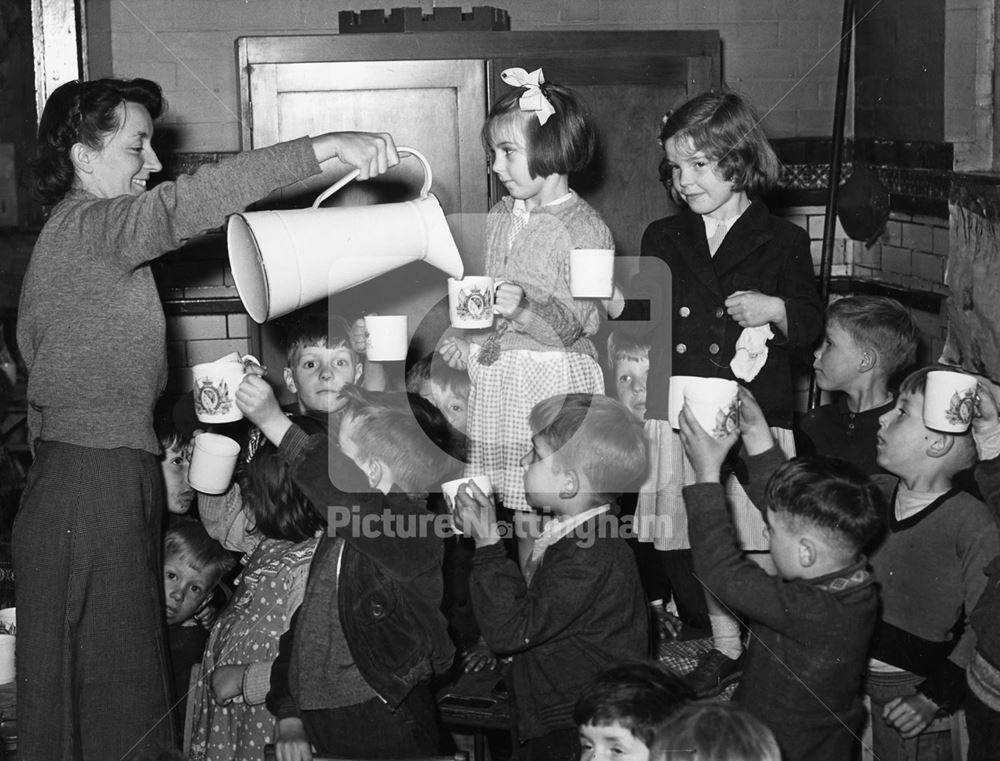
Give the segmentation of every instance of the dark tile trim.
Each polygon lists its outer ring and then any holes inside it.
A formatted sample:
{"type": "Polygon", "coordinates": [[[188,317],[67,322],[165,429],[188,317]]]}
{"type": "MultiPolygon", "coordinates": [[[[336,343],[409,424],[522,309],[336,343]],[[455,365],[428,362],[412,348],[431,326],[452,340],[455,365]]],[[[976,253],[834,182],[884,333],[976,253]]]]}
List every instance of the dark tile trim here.
{"type": "Polygon", "coordinates": [[[943,310],[943,305],[948,296],[943,294],[930,291],[899,287],[882,281],[844,276],[835,276],[830,278],[830,292],[839,295],[861,294],[885,296],[893,298],[912,309],[933,314],[940,314],[943,310]]]}

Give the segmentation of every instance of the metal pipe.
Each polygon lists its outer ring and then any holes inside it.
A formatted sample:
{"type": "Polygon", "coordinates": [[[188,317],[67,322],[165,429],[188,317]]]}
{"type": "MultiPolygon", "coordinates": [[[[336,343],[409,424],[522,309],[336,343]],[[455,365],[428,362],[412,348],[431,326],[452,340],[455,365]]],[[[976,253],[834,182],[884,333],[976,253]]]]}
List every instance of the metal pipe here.
{"type": "MultiPolygon", "coordinates": [[[[851,51],[855,13],[855,0],[844,0],[844,4],[834,116],[827,201],[825,212],[820,268],[820,293],[821,303],[826,306],[829,294],[837,207],[841,170],[847,94],[849,82],[851,51]]],[[[819,402],[820,395],[814,372],[810,376],[809,398],[808,405],[809,409],[815,408],[819,402]]]]}

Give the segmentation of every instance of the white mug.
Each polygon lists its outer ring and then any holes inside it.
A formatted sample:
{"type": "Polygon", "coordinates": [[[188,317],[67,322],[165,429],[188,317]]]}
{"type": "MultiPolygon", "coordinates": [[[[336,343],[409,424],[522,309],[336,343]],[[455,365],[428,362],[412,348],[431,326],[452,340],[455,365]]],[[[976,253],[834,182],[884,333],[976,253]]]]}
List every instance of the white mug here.
{"type": "Polygon", "coordinates": [[[450,321],[453,327],[467,329],[482,329],[492,327],[495,311],[495,299],[496,289],[504,281],[496,281],[490,276],[467,276],[459,280],[448,278],[449,310],[450,321]]]}
{"type": "Polygon", "coordinates": [[[688,382],[703,380],[703,378],[696,376],[670,376],[668,386],[668,421],[672,428],[676,430],[680,428],[679,421],[679,416],[684,404],[684,387],[688,382]]]}
{"type": "Polygon", "coordinates": [[[367,315],[364,319],[367,336],[366,349],[366,358],[373,361],[398,361],[406,359],[408,347],[408,321],[406,315],[367,315]]]}
{"type": "Polygon", "coordinates": [[[194,402],[196,414],[199,421],[210,424],[234,422],[243,418],[243,414],[236,406],[235,395],[238,388],[248,371],[247,366],[252,363],[260,367],[260,362],[254,357],[249,355],[241,356],[234,352],[214,362],[196,364],[192,369],[194,402]]]}
{"type": "Polygon", "coordinates": [[[231,483],[241,446],[234,440],[228,437],[212,433],[200,433],[194,439],[190,465],[187,478],[189,485],[197,491],[208,494],[222,494],[227,491],[231,483]]]}
{"type": "Polygon", "coordinates": [[[948,433],[962,433],[969,429],[974,413],[974,404],[978,381],[976,377],[965,373],[946,370],[929,371],[926,378],[923,408],[924,425],[929,428],[948,433]]]}
{"type": "MultiPolygon", "coordinates": [[[[463,484],[474,483],[488,497],[492,499],[492,484],[488,475],[476,475],[455,479],[441,484],[441,489],[450,514],[454,517],[455,507],[455,501],[459,489],[463,484]]],[[[452,530],[457,534],[462,534],[463,532],[457,528],[452,524],[452,530]]]]}
{"type": "Polygon", "coordinates": [[[683,390],[684,400],[696,420],[704,430],[716,438],[723,438],[738,426],[738,384],[731,380],[715,378],[698,378],[696,382],[685,382],[683,390]]]}
{"type": "Polygon", "coordinates": [[[614,249],[572,249],[570,253],[570,291],[575,298],[589,298],[606,299],[612,297],[614,285],[614,249]]]}

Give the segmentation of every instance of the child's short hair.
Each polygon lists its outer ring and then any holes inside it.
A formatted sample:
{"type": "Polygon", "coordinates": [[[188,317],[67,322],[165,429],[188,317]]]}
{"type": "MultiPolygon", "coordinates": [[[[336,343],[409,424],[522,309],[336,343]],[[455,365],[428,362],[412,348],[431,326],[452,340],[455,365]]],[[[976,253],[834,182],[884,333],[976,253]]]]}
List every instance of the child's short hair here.
{"type": "Polygon", "coordinates": [[[886,379],[893,376],[897,372],[913,364],[921,332],[909,311],[894,299],[882,296],[860,294],[845,297],[832,302],[826,310],[827,323],[836,325],[849,334],[854,341],[861,346],[870,345],[876,349],[883,364],[886,379]]]}
{"type": "Polygon", "coordinates": [[[293,365],[297,351],[306,346],[324,346],[328,348],[349,348],[356,363],[357,359],[350,340],[351,330],[350,326],[344,318],[338,315],[315,309],[305,309],[290,315],[282,320],[283,342],[288,367],[293,365]]]}
{"type": "Polygon", "coordinates": [[[614,370],[618,362],[625,358],[636,360],[647,359],[650,348],[649,343],[642,341],[627,333],[615,330],[610,332],[607,339],[607,358],[609,369],[614,370]]]}
{"type": "Polygon", "coordinates": [[[604,726],[617,723],[648,747],[652,744],[658,730],[681,707],[694,698],[694,693],[681,677],[664,669],[653,661],[620,664],[601,672],[586,686],[576,702],[574,710],[574,722],[579,726],[591,725],[604,726]]]}
{"type": "Polygon", "coordinates": [[[432,361],[429,378],[432,383],[462,398],[468,398],[471,388],[471,384],[468,372],[451,367],[442,358],[437,361],[432,361]]]}
{"type": "Polygon", "coordinates": [[[406,379],[405,390],[410,393],[420,394],[422,383],[428,380],[442,388],[464,398],[468,397],[471,387],[468,372],[451,367],[435,352],[430,352],[414,362],[406,372],[406,379]]]}
{"type": "Polygon", "coordinates": [[[343,419],[356,419],[356,424],[352,428],[358,456],[365,460],[376,460],[385,464],[393,474],[396,486],[408,493],[426,492],[439,483],[452,463],[442,444],[450,440],[445,418],[433,405],[418,397],[404,393],[370,391],[348,384],[340,393],[348,399],[343,419]]]}
{"type": "Polygon", "coordinates": [[[760,120],[750,104],[735,92],[711,90],[695,96],[667,115],[660,132],[660,142],[665,143],[669,138],[689,139],[695,150],[703,152],[710,160],[717,162],[718,171],[724,179],[733,183],[733,190],[744,191],[751,197],[758,197],[768,192],[777,182],[781,169],[780,163],[760,125],[760,120]]]}
{"type": "Polygon", "coordinates": [[[199,570],[211,569],[214,574],[214,584],[235,567],[236,560],[233,554],[228,551],[217,541],[210,536],[201,522],[192,518],[179,518],[172,521],[164,533],[163,548],[165,558],[169,556],[184,556],[190,565],[199,570]]]}
{"type": "Polygon", "coordinates": [[[179,428],[175,415],[175,407],[177,403],[177,398],[164,396],[159,399],[154,409],[153,427],[159,443],[163,449],[175,449],[183,447],[191,441],[191,435],[179,428]]]}
{"type": "Polygon", "coordinates": [[[799,457],[785,462],[773,473],[766,487],[766,504],[773,512],[796,521],[805,521],[824,530],[843,547],[845,556],[855,554],[867,545],[881,530],[884,499],[881,492],[858,467],[844,460],[824,457],[799,457]]]}
{"type": "Polygon", "coordinates": [[[691,758],[701,761],[781,761],[782,756],[775,736],[767,726],[739,705],[730,702],[698,701],[682,707],[659,731],[651,747],[650,757],[652,761],[678,761],[691,758]]]}
{"type": "Polygon", "coordinates": [[[499,98],[488,113],[481,134],[482,143],[489,150],[510,136],[523,134],[528,154],[528,168],[532,178],[580,171],[588,165],[594,155],[596,136],[588,112],[577,94],[567,87],[545,81],[540,87],[541,93],[551,104],[555,111],[542,126],[534,112],[521,110],[519,100],[526,90],[521,87],[511,90],[499,98]]]}
{"type": "MultiPolygon", "coordinates": [[[[289,466],[279,454],[276,446],[264,438],[241,472],[239,478],[244,508],[247,512],[248,524],[253,532],[268,538],[300,542],[314,536],[317,531],[326,525],[325,518],[302,493],[291,478],[289,466]]],[[[304,415],[295,415],[290,419],[308,434],[327,433],[326,427],[320,420],[304,415]]]]}
{"type": "Polygon", "coordinates": [[[542,438],[552,446],[557,463],[565,469],[575,469],[585,475],[595,495],[610,499],[625,492],[634,491],[646,474],[647,462],[646,441],[641,427],[626,407],[619,401],[603,395],[577,393],[550,397],[536,404],[530,415],[530,425],[534,435],[542,438]]]}
{"type": "MultiPolygon", "coordinates": [[[[948,470],[952,474],[973,467],[979,460],[978,453],[970,429],[962,433],[947,433],[954,439],[952,459],[952,467],[948,470]]],[[[929,365],[918,369],[912,372],[900,382],[899,394],[925,394],[927,377],[930,372],[937,370],[943,370],[956,371],[956,368],[942,365],[929,365]]]]}

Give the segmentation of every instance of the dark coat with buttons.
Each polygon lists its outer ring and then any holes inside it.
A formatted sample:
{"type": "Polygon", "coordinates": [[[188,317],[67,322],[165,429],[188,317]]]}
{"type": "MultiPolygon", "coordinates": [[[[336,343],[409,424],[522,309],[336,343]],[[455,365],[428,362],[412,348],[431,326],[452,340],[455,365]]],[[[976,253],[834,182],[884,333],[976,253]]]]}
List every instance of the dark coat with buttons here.
{"type": "Polygon", "coordinates": [[[807,234],[801,227],[772,215],[764,204],[756,200],[736,221],[713,258],[709,253],[704,224],[701,216],[685,208],[680,214],[652,222],[643,234],[639,272],[633,280],[624,311],[616,320],[637,321],[622,328],[646,338],[651,344],[646,418],[668,419],[668,381],[670,374],[735,379],[729,365],[743,329],[727,313],[724,302],[733,291],[753,290],[785,300],[789,335],[778,334],[768,343],[769,353],[766,364],[747,386],[755,396],[771,426],[791,428],[794,399],[789,355],[796,350],[809,350],[822,331],[823,310],[818,295],[807,234]],[[673,286],[667,290],[663,262],[668,265],[673,286]]]}

